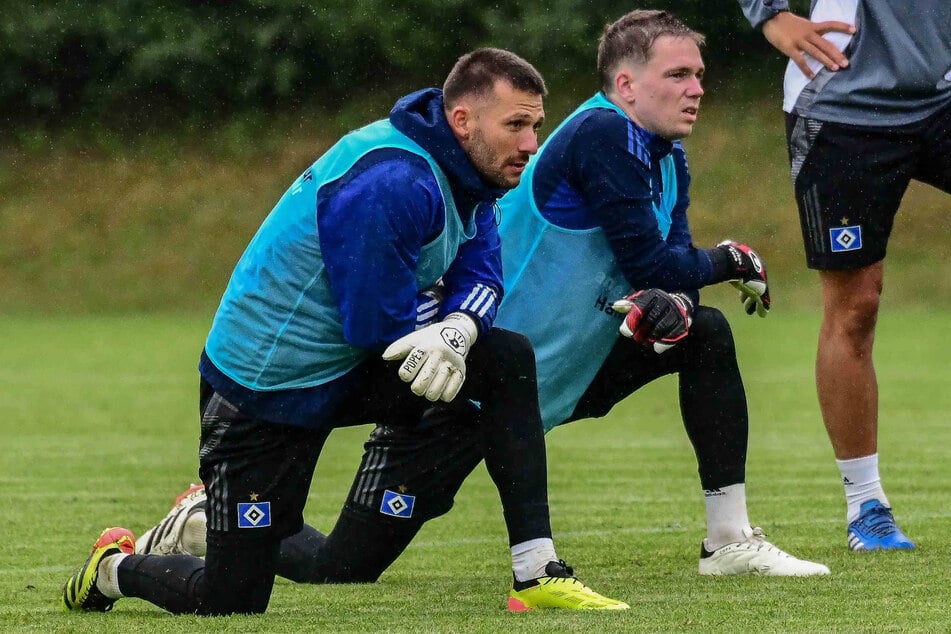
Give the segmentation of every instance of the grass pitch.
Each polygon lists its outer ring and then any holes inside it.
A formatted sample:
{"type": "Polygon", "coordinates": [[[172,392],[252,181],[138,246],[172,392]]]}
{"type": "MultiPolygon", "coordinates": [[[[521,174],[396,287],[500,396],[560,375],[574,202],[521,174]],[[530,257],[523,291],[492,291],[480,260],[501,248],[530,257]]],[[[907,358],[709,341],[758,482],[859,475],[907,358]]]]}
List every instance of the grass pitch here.
{"type": "MultiPolygon", "coordinates": [[[[577,422],[548,435],[551,508],[558,551],[594,589],[632,604],[626,613],[505,613],[503,606],[510,579],[506,539],[497,497],[483,469],[468,480],[449,515],[429,523],[412,546],[376,584],[364,586],[301,586],[278,580],[267,615],[208,619],[173,617],[139,600],[122,600],[110,614],[66,614],[59,605],[62,585],[105,525],[126,525],[138,534],[157,521],[197,472],[197,358],[208,324],[207,318],[162,317],[4,318],[0,324],[0,425],[4,445],[0,457],[5,520],[0,525],[0,631],[76,632],[289,631],[373,632],[950,632],[951,480],[948,367],[947,314],[885,312],[880,321],[876,354],[881,394],[880,454],[884,481],[902,527],[920,545],[916,552],[856,555],[846,551],[843,494],[816,404],[812,369],[818,320],[814,314],[775,312],[766,320],[745,317],[737,305],[720,303],[733,322],[751,410],[748,492],[751,518],[780,547],[831,566],[832,577],[811,579],[699,578],[696,573],[699,542],[704,533],[703,507],[693,455],[680,422],[674,379],[661,380],[630,398],[605,419],[577,422]]],[[[306,518],[320,528],[330,528],[349,486],[368,426],[334,432],[320,460],[306,518]]]]}

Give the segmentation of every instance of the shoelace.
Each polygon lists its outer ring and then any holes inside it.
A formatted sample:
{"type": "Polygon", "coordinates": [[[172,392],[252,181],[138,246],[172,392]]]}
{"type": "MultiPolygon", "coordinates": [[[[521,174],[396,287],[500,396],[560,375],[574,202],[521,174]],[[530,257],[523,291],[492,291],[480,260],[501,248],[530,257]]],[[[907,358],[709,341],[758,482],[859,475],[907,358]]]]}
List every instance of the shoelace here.
{"type": "Polygon", "coordinates": [[[565,574],[553,575],[546,575],[547,579],[544,584],[559,582],[566,582],[575,580],[573,568],[566,563],[562,558],[557,563],[562,569],[559,573],[563,572],[565,574]]]}
{"type": "Polygon", "coordinates": [[[759,527],[753,527],[751,536],[747,541],[756,544],[758,550],[774,551],[781,556],[787,556],[789,555],[766,540],[766,533],[759,527]]]}
{"type": "Polygon", "coordinates": [[[574,577],[574,573],[573,568],[566,563],[563,559],[559,559],[558,563],[564,570],[569,577],[574,577]]]}
{"type": "Polygon", "coordinates": [[[877,506],[868,511],[860,520],[860,524],[864,531],[876,537],[884,537],[894,533],[897,527],[889,510],[881,506],[877,506]]]}

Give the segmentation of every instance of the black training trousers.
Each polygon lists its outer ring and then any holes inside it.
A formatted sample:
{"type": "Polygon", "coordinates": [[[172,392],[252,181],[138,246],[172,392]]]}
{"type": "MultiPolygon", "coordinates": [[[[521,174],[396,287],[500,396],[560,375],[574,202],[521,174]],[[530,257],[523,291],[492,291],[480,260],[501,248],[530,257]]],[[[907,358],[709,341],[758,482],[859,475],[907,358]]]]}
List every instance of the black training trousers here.
{"type": "MultiPolygon", "coordinates": [[[[201,399],[202,427],[199,471],[207,493],[208,534],[206,560],[185,556],[129,555],[119,567],[119,586],[126,596],[143,598],[172,612],[211,615],[265,612],[279,563],[280,540],[299,533],[303,526],[303,510],[317,459],[330,430],[315,430],[255,420],[241,413],[203,382],[201,399]]],[[[461,439],[478,448],[478,458],[455,463],[450,452],[445,468],[430,468],[429,422],[421,420],[430,403],[413,395],[397,375],[398,364],[371,359],[353,371],[363,373],[359,389],[336,409],[339,426],[371,422],[381,425],[367,446],[389,446],[386,429],[406,441],[399,449],[399,461],[417,477],[397,482],[382,481],[376,476],[389,467],[387,451],[362,465],[366,481],[356,481],[347,504],[360,498],[362,492],[386,486],[373,502],[395,521],[410,524],[446,511],[417,501],[418,490],[435,487],[451,500],[466,474],[483,458],[500,496],[511,543],[551,536],[547,496],[547,470],[544,441],[538,405],[533,350],[524,335],[494,328],[479,339],[467,359],[467,378],[457,400],[479,404],[474,425],[461,439]],[[411,440],[419,434],[421,442],[411,440]]],[[[374,542],[360,545],[373,556],[374,542]]],[[[451,437],[439,436],[440,445],[453,443],[451,437]]]]}
{"type": "MultiPolygon", "coordinates": [[[[277,573],[294,581],[315,583],[372,582],[400,555],[426,521],[448,511],[461,484],[482,458],[483,414],[470,403],[463,401],[433,407],[424,415],[422,425],[412,431],[395,427],[379,426],[373,431],[349,496],[334,529],[326,536],[309,526],[282,543],[277,573]],[[396,517],[380,510],[388,490],[397,489],[401,483],[411,483],[416,496],[413,504],[422,511],[412,517],[396,517]]],[[[679,376],[679,395],[683,422],[697,457],[701,486],[707,490],[744,482],[748,432],[748,417],[745,393],[737,363],[733,336],[726,318],[716,308],[698,307],[687,339],[661,355],[628,339],[620,338],[586,391],[569,420],[606,416],[613,406],[656,378],[675,373],[679,376]]]]}

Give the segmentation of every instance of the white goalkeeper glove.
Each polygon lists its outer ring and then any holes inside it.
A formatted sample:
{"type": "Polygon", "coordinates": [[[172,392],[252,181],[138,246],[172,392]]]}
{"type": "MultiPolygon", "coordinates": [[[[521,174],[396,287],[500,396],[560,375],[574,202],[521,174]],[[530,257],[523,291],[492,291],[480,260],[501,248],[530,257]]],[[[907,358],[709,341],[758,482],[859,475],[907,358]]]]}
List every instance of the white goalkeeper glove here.
{"type": "Polygon", "coordinates": [[[411,392],[434,402],[438,400],[450,403],[460,391],[465,379],[465,360],[471,346],[478,336],[478,328],[473,318],[461,312],[455,312],[450,314],[441,322],[422,328],[395,341],[383,352],[384,360],[404,360],[398,371],[399,376],[404,382],[411,383],[411,392]]]}

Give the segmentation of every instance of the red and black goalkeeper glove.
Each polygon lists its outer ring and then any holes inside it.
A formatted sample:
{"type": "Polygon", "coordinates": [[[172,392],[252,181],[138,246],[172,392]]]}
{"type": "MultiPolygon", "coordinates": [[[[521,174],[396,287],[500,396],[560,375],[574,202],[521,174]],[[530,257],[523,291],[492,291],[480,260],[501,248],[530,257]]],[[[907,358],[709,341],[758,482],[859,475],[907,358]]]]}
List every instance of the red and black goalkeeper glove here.
{"type": "Polygon", "coordinates": [[[748,246],[729,240],[718,243],[716,248],[708,251],[714,264],[716,281],[727,281],[739,291],[746,313],[750,315],[755,313],[763,318],[769,313],[771,303],[765,263],[755,251],[748,246]]]}
{"type": "Polygon", "coordinates": [[[667,350],[686,337],[692,322],[691,315],[694,309],[693,304],[686,296],[679,294],[671,294],[659,289],[650,289],[636,292],[621,300],[615,301],[612,306],[615,311],[627,315],[619,328],[621,334],[645,345],[653,344],[653,349],[659,354],[667,350]]]}

